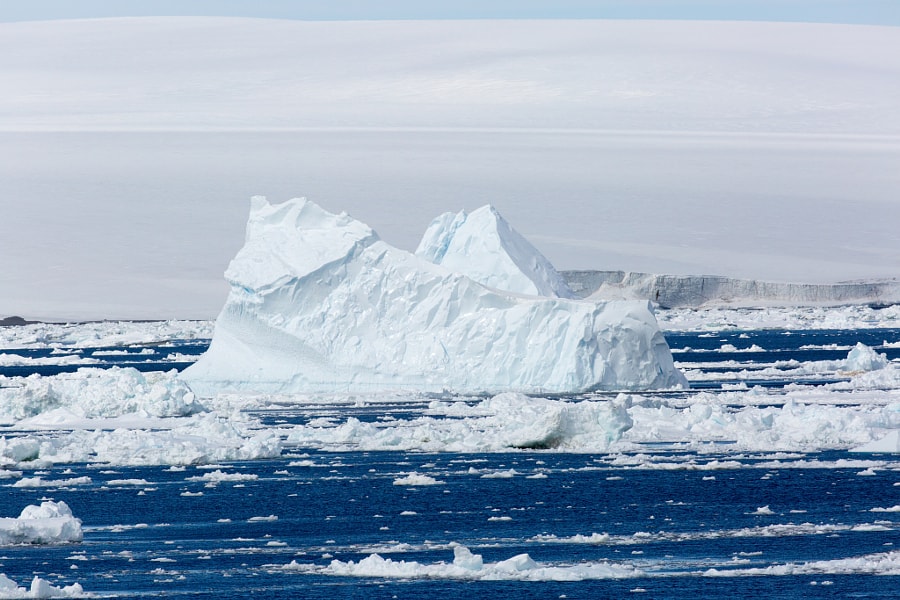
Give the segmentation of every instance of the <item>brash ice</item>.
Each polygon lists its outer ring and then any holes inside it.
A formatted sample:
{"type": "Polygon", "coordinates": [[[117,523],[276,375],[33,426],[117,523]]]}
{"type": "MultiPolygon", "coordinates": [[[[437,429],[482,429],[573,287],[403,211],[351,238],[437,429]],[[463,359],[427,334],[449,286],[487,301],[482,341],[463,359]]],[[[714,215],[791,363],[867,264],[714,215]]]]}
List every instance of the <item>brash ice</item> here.
{"type": "Polygon", "coordinates": [[[217,320],[210,349],[183,376],[200,395],[229,390],[279,392],[410,390],[414,391],[570,393],[594,390],[645,389],[687,386],[646,301],[595,302],[572,299],[553,266],[489,206],[470,214],[440,216],[429,228],[416,256],[388,245],[368,226],[344,213],[332,214],[304,198],[273,205],[257,196],[252,200],[245,244],[225,272],[232,290],[217,320]]]}

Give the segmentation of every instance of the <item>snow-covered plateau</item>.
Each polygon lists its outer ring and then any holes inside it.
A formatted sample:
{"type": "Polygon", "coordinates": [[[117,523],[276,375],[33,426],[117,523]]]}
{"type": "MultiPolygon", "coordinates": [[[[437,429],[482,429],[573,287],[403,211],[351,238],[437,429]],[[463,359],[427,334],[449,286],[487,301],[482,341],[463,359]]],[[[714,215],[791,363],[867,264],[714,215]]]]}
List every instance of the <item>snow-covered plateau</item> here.
{"type": "Polygon", "coordinates": [[[592,302],[559,297],[569,291],[550,263],[489,206],[465,216],[440,216],[426,232],[418,257],[385,244],[370,227],[344,213],[332,214],[304,198],[273,205],[258,196],[252,202],[245,244],[225,272],[232,290],[217,321],[210,349],[182,375],[196,392],[207,396],[218,391],[295,392],[382,391],[481,393],[513,391],[536,393],[574,393],[598,390],[682,388],[687,382],[676,368],[647,301],[592,302]]]}

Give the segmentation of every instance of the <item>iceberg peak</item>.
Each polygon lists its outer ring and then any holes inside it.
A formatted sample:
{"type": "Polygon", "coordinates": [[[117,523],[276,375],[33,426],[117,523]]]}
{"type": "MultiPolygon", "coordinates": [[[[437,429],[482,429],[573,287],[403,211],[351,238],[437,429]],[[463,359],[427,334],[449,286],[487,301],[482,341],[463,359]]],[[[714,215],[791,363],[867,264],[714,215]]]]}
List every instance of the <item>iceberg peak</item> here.
{"type": "Polygon", "coordinates": [[[546,258],[527,240],[512,227],[492,205],[488,204],[469,213],[464,210],[457,213],[447,212],[434,219],[427,229],[415,253],[422,258],[464,275],[486,286],[505,291],[528,295],[567,298],[575,297],[563,278],[546,258]]]}

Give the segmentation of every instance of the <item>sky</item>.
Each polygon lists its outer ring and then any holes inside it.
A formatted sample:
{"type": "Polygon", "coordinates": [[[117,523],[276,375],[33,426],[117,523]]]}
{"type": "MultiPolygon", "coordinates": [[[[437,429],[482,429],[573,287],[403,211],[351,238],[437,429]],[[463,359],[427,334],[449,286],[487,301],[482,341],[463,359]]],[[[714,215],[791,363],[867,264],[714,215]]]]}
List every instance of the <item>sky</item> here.
{"type": "Polygon", "coordinates": [[[900,26],[900,3],[896,0],[717,0],[695,1],[664,0],[383,0],[378,2],[369,0],[189,0],[3,0],[0,4],[0,21],[12,21],[132,16],[233,16],[317,20],[551,18],[670,19],[792,21],[900,26]]]}

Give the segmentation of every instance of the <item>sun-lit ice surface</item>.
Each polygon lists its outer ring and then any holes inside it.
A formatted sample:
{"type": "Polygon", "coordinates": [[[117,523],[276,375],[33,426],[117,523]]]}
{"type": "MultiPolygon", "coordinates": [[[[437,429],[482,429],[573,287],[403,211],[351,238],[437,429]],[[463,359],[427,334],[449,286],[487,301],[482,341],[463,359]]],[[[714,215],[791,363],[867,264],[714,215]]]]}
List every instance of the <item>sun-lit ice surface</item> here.
{"type": "MultiPolygon", "coordinates": [[[[202,396],[225,390],[250,390],[259,392],[370,391],[385,389],[468,392],[517,391],[557,393],[604,389],[645,389],[682,387],[686,380],[672,364],[670,351],[646,302],[593,302],[518,294],[487,287],[466,276],[397,249],[381,241],[372,229],[344,213],[333,214],[302,198],[271,206],[264,198],[256,197],[252,203],[245,244],[225,272],[232,289],[219,317],[209,350],[182,375],[202,396]]],[[[478,270],[519,274],[539,271],[545,261],[530,245],[519,243],[512,247],[498,246],[487,253],[478,248],[459,248],[454,255],[478,265],[488,255],[504,260],[490,260],[478,270]]],[[[506,225],[505,239],[519,240],[506,225]]],[[[502,276],[494,285],[505,285],[510,279],[502,276]]],[[[493,224],[498,222],[491,211],[485,211],[493,224]]]]}
{"type": "Polygon", "coordinates": [[[505,220],[494,207],[488,205],[471,212],[445,213],[436,218],[428,227],[415,253],[417,256],[461,274],[489,287],[521,294],[552,297],[573,298],[572,292],[563,278],[543,255],[505,220]]]}
{"type": "Polygon", "coordinates": [[[74,517],[71,510],[65,502],[44,501],[39,505],[30,505],[24,508],[18,518],[0,517],[0,546],[23,544],[62,544],[82,541],[83,536],[81,520],[74,517]]]}
{"type": "Polygon", "coordinates": [[[35,576],[32,581],[29,588],[20,587],[16,582],[10,579],[4,574],[0,573],[0,596],[10,599],[27,598],[66,598],[91,597],[84,594],[83,587],[77,583],[62,587],[53,586],[50,582],[45,579],[35,576]]]}
{"type": "Polygon", "coordinates": [[[540,565],[527,554],[521,554],[493,563],[485,562],[481,555],[473,553],[463,545],[453,544],[454,557],[451,563],[442,562],[430,564],[385,558],[375,553],[357,562],[334,560],[326,567],[322,568],[293,561],[281,568],[287,571],[296,571],[339,576],[416,579],[417,578],[498,581],[502,580],[523,581],[578,581],[594,579],[617,579],[642,576],[643,572],[630,566],[610,563],[597,563],[563,566],[540,565]]]}
{"type": "Polygon", "coordinates": [[[36,375],[18,379],[15,386],[0,388],[0,423],[13,423],[32,418],[31,426],[50,426],[74,419],[89,419],[119,417],[133,413],[137,418],[186,416],[204,411],[190,389],[177,375],[175,371],[142,373],[132,368],[114,368],[109,369],[89,368],[79,369],[76,373],[47,377],[36,375]]]}

